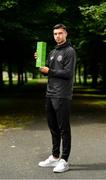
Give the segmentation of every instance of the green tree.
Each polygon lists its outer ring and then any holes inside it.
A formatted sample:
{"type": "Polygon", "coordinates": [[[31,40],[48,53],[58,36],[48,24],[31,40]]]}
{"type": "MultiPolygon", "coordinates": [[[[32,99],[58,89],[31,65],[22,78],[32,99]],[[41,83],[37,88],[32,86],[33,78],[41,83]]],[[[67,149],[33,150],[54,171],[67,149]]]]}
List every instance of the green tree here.
{"type": "MultiPolygon", "coordinates": [[[[104,45],[104,38],[105,32],[102,27],[104,26],[102,22],[105,13],[103,13],[99,22],[101,22],[101,26],[98,25],[99,31],[98,35],[95,29],[97,22],[93,17],[89,11],[92,6],[98,8],[101,0],[95,0],[91,2],[82,0],[62,0],[64,1],[56,0],[43,0],[39,1],[31,0],[3,0],[0,4],[0,45],[2,52],[0,55],[0,75],[2,75],[2,68],[5,64],[8,66],[8,70],[9,74],[10,84],[12,84],[12,72],[14,71],[18,73],[18,83],[23,83],[23,72],[30,70],[33,65],[33,47],[35,47],[38,40],[46,41],[48,44],[48,50],[50,50],[54,45],[52,34],[52,27],[57,23],[61,22],[67,25],[69,34],[69,39],[71,39],[72,46],[74,46],[77,52],[80,66],[81,68],[81,62],[85,68],[84,75],[86,83],[86,77],[88,69],[92,69],[92,61],[89,60],[92,59],[91,44],[96,52],[97,46],[96,46],[97,42],[104,45]]],[[[2,82],[2,76],[0,76],[0,82],[2,82]]],[[[101,69],[102,69],[104,61],[101,64],[101,69]]],[[[98,58],[97,62],[100,62],[98,58]]],[[[99,10],[103,12],[104,10],[99,10]]]]}
{"type": "MultiPolygon", "coordinates": [[[[83,21],[86,26],[87,30],[92,33],[94,33],[98,35],[104,36],[105,39],[106,31],[106,17],[105,19],[106,15],[106,2],[104,2],[99,5],[93,5],[89,7],[81,7],[81,6],[79,7],[83,16],[84,16],[84,20],[83,21]]],[[[104,38],[103,40],[105,40],[104,38]]]]}
{"type": "MultiPolygon", "coordinates": [[[[83,20],[83,24],[81,25],[80,26],[80,38],[79,47],[80,56],[82,53],[83,59],[83,63],[87,62],[86,63],[90,73],[91,73],[92,77],[92,86],[95,87],[96,87],[97,83],[97,80],[98,76],[102,76],[103,84],[105,88],[106,83],[105,76],[106,78],[106,73],[104,69],[106,69],[105,54],[105,45],[106,27],[106,21],[105,17],[106,11],[106,3],[102,3],[98,5],[94,5],[87,7],[79,7],[82,15],[83,20]],[[85,52],[86,50],[86,54],[85,52]],[[102,72],[101,70],[102,68],[102,72]]],[[[86,73],[87,75],[87,72],[86,73]]]]}

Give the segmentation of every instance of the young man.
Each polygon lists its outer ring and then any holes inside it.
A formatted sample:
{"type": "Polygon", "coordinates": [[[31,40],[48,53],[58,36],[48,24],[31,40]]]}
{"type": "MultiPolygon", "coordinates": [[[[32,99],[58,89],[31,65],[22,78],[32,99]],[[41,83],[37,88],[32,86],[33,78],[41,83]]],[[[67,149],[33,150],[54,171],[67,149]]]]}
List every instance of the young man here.
{"type": "MultiPolygon", "coordinates": [[[[72,98],[73,84],[73,78],[75,67],[76,58],[75,57],[75,52],[74,50],[66,39],[67,38],[67,34],[66,27],[62,24],[58,24],[53,27],[53,32],[54,40],[55,40],[57,44],[55,48],[49,54],[47,60],[46,66],[40,68],[40,72],[46,75],[47,73],[48,77],[48,80],[46,96],[46,106],[48,125],[51,133],[52,139],[52,144],[53,146],[52,151],[52,155],[50,155],[46,160],[39,162],[39,166],[43,167],[47,167],[54,166],[53,172],[63,172],[68,170],[69,169],[68,160],[70,154],[71,146],[71,138],[70,119],[69,121],[70,115],[70,102],[72,98]],[[62,140],[62,153],[60,157],[60,146],[62,140]]],[[[36,55],[35,53],[35,57],[36,59],[36,55]]]]}

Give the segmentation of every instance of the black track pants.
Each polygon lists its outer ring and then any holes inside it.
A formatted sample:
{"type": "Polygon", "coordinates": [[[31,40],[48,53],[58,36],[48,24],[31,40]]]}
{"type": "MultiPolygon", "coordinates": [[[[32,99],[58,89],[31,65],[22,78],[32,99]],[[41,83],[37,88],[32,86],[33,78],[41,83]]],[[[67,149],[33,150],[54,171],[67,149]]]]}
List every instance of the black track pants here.
{"type": "Polygon", "coordinates": [[[66,99],[58,98],[51,98],[47,97],[46,100],[46,110],[47,114],[48,126],[49,126],[52,137],[52,143],[53,147],[52,152],[53,156],[58,157],[59,157],[60,153],[60,145],[62,139],[62,153],[61,158],[66,160],[67,162],[70,153],[71,147],[71,132],[69,119],[70,117],[70,100],[66,99]]]}

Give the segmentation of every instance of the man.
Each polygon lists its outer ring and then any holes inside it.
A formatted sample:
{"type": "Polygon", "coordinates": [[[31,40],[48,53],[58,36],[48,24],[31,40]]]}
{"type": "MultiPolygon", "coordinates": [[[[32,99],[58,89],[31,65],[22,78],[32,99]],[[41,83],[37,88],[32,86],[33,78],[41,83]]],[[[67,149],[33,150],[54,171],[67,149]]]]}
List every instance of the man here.
{"type": "MultiPolygon", "coordinates": [[[[48,80],[46,96],[46,106],[48,125],[49,126],[52,138],[52,144],[53,146],[52,151],[52,155],[49,156],[49,158],[39,163],[39,166],[44,167],[49,167],[54,166],[53,172],[63,172],[68,170],[69,169],[68,160],[70,154],[71,146],[71,137],[70,120],[69,122],[70,114],[70,102],[72,98],[73,84],[73,78],[75,67],[75,61],[76,61],[74,48],[72,48],[69,42],[67,42],[67,34],[66,27],[62,24],[58,24],[53,27],[53,32],[54,40],[55,40],[57,44],[55,48],[49,54],[47,60],[46,66],[40,68],[40,72],[46,75],[48,75],[48,80]],[[60,157],[60,151],[61,139],[62,141],[62,153],[60,157]]],[[[36,53],[35,55],[35,59],[37,57],[36,53]]]]}

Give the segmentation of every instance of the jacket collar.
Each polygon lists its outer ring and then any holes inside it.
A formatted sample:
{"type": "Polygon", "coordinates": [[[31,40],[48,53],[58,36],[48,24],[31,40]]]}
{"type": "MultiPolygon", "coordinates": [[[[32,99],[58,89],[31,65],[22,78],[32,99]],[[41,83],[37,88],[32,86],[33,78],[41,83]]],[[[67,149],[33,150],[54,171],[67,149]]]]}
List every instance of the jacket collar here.
{"type": "Polygon", "coordinates": [[[71,43],[67,41],[63,44],[54,46],[56,47],[55,48],[55,49],[59,49],[69,46],[71,46],[71,43]]]}

